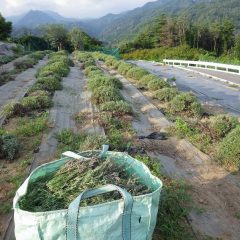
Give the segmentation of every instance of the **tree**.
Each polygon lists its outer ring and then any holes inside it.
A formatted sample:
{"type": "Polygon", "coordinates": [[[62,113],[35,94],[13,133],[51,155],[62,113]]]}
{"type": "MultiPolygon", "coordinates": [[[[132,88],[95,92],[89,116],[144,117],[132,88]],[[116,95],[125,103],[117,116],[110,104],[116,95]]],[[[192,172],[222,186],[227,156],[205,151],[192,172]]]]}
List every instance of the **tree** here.
{"type": "Polygon", "coordinates": [[[51,24],[53,25],[48,25],[43,28],[43,30],[45,33],[45,38],[49,43],[53,49],[57,49],[58,51],[64,49],[64,47],[67,43],[67,31],[64,27],[63,25],[59,24],[51,24]]]}
{"type": "Polygon", "coordinates": [[[240,60],[240,34],[238,34],[235,39],[235,43],[234,52],[235,56],[240,60]]]}
{"type": "Polygon", "coordinates": [[[223,45],[224,47],[223,48],[224,52],[226,52],[233,46],[234,40],[234,27],[233,23],[229,20],[224,20],[223,25],[222,23],[222,28],[221,32],[222,30],[223,45]]]}
{"type": "Polygon", "coordinates": [[[7,22],[3,16],[2,16],[0,12],[0,40],[5,40],[10,36],[12,29],[12,24],[11,22],[7,22]]]}
{"type": "Polygon", "coordinates": [[[72,46],[74,49],[75,50],[83,50],[84,48],[84,36],[83,32],[78,28],[77,27],[73,28],[68,34],[68,37],[72,46]]]}

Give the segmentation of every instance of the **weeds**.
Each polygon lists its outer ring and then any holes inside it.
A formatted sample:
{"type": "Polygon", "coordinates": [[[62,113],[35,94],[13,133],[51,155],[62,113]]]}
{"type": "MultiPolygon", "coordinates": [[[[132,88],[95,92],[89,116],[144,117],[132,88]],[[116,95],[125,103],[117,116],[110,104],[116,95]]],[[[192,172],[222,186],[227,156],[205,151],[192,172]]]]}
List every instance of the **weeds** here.
{"type": "Polygon", "coordinates": [[[218,150],[217,157],[217,161],[221,164],[223,164],[227,168],[232,171],[239,171],[240,169],[240,126],[238,126],[227,135],[220,144],[218,150]]]}
{"type": "Polygon", "coordinates": [[[158,216],[158,221],[153,236],[153,240],[166,239],[176,239],[181,240],[192,239],[191,235],[191,231],[186,221],[186,217],[187,217],[192,207],[192,200],[189,194],[190,187],[183,182],[172,180],[162,175],[161,170],[160,162],[156,159],[152,159],[146,155],[135,155],[134,157],[145,164],[150,170],[153,174],[163,180],[163,187],[161,195],[161,199],[159,207],[158,216]]]}
{"type": "Polygon", "coordinates": [[[170,112],[176,114],[182,114],[190,116],[201,116],[203,112],[201,105],[198,101],[196,97],[188,93],[181,93],[175,97],[170,103],[170,112]]]}
{"type": "Polygon", "coordinates": [[[119,115],[132,114],[133,112],[132,108],[127,102],[123,101],[112,101],[104,103],[99,106],[100,111],[110,112],[114,114],[115,115],[119,115]]]}
{"type": "Polygon", "coordinates": [[[177,95],[178,94],[178,90],[174,88],[166,87],[164,88],[163,88],[159,90],[154,93],[154,98],[155,98],[161,101],[165,102],[169,102],[173,100],[177,95]]]}
{"type": "Polygon", "coordinates": [[[43,131],[43,130],[47,128],[47,119],[48,115],[46,114],[42,114],[42,115],[34,119],[24,118],[20,118],[18,122],[19,127],[16,128],[15,132],[17,136],[24,137],[31,137],[36,135],[43,131]]]}
{"type": "Polygon", "coordinates": [[[100,104],[113,101],[120,101],[122,100],[122,96],[120,94],[119,90],[111,86],[102,86],[98,88],[97,88],[93,91],[91,99],[94,104],[100,104]]]}

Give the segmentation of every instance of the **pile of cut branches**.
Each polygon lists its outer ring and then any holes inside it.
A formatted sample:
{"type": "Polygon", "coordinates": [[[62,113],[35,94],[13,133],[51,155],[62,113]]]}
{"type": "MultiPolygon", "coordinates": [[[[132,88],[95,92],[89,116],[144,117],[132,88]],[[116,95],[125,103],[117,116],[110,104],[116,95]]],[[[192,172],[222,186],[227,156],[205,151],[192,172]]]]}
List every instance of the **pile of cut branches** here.
{"type": "MultiPolygon", "coordinates": [[[[34,212],[49,211],[62,209],[66,209],[69,205],[79,194],[85,190],[95,188],[109,184],[114,184],[125,189],[134,196],[150,193],[151,191],[146,185],[142,184],[138,177],[133,175],[130,176],[127,171],[126,166],[117,163],[109,157],[103,160],[98,158],[92,158],[86,161],[72,160],[63,165],[58,171],[51,175],[41,178],[34,182],[30,183],[27,194],[22,199],[20,202],[21,209],[34,212]]],[[[111,192],[106,194],[96,196],[82,201],[81,206],[93,205],[115,200],[122,198],[118,192],[111,192]]]]}

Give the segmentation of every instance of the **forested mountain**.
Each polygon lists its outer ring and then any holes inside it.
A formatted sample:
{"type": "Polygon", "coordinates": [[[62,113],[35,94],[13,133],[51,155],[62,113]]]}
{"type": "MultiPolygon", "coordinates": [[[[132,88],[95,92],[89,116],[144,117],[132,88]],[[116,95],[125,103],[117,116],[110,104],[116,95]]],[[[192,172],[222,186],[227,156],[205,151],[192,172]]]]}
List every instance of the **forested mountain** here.
{"type": "Polygon", "coordinates": [[[237,30],[240,30],[240,0],[159,0],[157,1],[148,3],[142,7],[127,12],[123,14],[109,15],[97,20],[93,20],[87,23],[86,30],[95,28],[99,30],[95,32],[95,36],[107,42],[119,43],[119,42],[132,40],[145,26],[150,24],[156,17],[164,13],[171,16],[186,16],[190,21],[199,22],[204,22],[217,20],[230,19],[235,25],[237,30]]]}
{"type": "Polygon", "coordinates": [[[69,27],[76,26],[80,27],[93,36],[106,42],[117,44],[121,42],[127,42],[134,39],[144,28],[152,23],[156,17],[164,13],[169,16],[184,16],[188,21],[192,21],[195,23],[203,23],[223,20],[227,18],[231,20],[235,26],[237,31],[240,31],[240,0],[156,0],[158,1],[148,3],[143,6],[130,11],[119,14],[109,14],[98,19],[86,20],[78,20],[65,18],[51,12],[31,11],[13,23],[14,29],[22,27],[31,28],[44,24],[53,23],[64,23],[69,27]]]}

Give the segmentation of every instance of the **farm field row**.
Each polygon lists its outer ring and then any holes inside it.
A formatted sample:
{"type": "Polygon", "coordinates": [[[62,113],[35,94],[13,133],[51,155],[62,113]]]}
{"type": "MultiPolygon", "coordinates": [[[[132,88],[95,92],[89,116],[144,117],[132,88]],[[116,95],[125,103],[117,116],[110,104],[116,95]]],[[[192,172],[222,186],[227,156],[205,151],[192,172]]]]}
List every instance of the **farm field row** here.
{"type": "MultiPolygon", "coordinates": [[[[201,149],[206,142],[202,145],[200,132],[195,130],[197,121],[203,121],[203,110],[195,97],[190,94],[182,94],[172,86],[172,82],[167,82],[139,68],[99,53],[75,52],[70,57],[64,51],[49,54],[48,64],[39,69],[36,76],[36,81],[22,100],[5,108],[6,119],[0,133],[1,138],[15,151],[11,152],[1,152],[1,161],[2,167],[1,180],[4,184],[0,192],[0,199],[5,204],[0,213],[1,232],[3,233],[11,217],[10,211],[11,201],[16,189],[28,173],[40,165],[60,157],[61,153],[67,150],[74,151],[80,151],[92,149],[100,149],[102,144],[109,144],[111,150],[126,152],[143,162],[149,167],[152,172],[163,180],[164,184],[157,224],[153,239],[196,239],[196,236],[228,239],[229,235],[235,240],[239,234],[239,206],[235,203],[240,201],[239,174],[233,175],[214,163],[212,159],[189,143],[191,137],[195,140],[194,144],[201,149]],[[176,134],[182,138],[187,138],[189,141],[176,138],[176,134]],[[138,78],[142,78],[140,86],[138,78]],[[168,102],[171,102],[169,111],[168,102]]],[[[209,136],[209,147],[214,141],[215,147],[237,129],[239,124],[234,117],[220,115],[216,117],[206,118],[204,128],[209,124],[227,127],[223,133],[214,128],[209,136]]],[[[222,159],[221,165],[232,171],[238,171],[238,163],[232,164],[225,163],[222,159]]],[[[8,227],[6,239],[12,239],[13,235],[12,227],[8,227]]]]}

